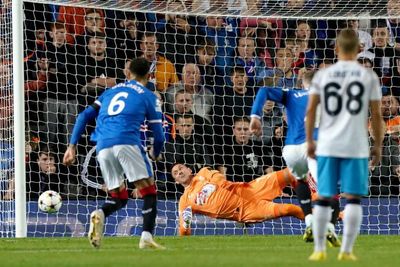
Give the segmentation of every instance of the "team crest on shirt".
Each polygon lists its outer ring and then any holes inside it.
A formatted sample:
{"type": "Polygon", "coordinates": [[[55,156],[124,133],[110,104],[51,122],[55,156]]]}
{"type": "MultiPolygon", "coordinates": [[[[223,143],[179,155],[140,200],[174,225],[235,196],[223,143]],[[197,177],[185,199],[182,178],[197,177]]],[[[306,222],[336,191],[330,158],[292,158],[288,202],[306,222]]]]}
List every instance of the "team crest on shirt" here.
{"type": "Polygon", "coordinates": [[[211,194],[216,190],[216,186],[212,184],[206,184],[201,190],[199,193],[198,192],[196,198],[195,203],[198,205],[202,205],[206,204],[207,201],[211,194]]]}

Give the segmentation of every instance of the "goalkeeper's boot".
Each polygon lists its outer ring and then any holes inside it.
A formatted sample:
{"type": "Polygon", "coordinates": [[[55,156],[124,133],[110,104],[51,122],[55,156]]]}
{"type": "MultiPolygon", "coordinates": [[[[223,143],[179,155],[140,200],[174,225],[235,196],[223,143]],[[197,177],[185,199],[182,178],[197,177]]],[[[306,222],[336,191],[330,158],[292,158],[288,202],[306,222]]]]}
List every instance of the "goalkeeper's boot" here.
{"type": "Polygon", "coordinates": [[[328,231],[326,235],[326,238],[330,247],[339,247],[341,246],[341,242],[338,237],[336,233],[333,231],[328,229],[328,231]]]}
{"type": "Polygon", "coordinates": [[[308,259],[311,261],[325,261],[327,258],[327,253],[324,251],[320,252],[313,252],[313,253],[308,259]]]}
{"type": "Polygon", "coordinates": [[[313,227],[309,226],[307,228],[306,226],[305,232],[303,236],[303,240],[306,242],[313,242],[314,240],[313,235],[312,228],[313,227]]]}
{"type": "Polygon", "coordinates": [[[166,249],[165,247],[159,244],[154,241],[152,236],[150,235],[152,234],[145,234],[143,232],[139,242],[139,249],[158,249],[162,250],[166,249]]]}
{"type": "Polygon", "coordinates": [[[357,258],[353,253],[349,252],[351,253],[344,252],[340,252],[338,255],[338,260],[341,261],[357,261],[357,258]]]}
{"type": "Polygon", "coordinates": [[[102,210],[96,210],[91,213],[90,218],[90,226],[88,236],[90,244],[95,248],[99,248],[101,244],[101,240],[103,235],[104,223],[105,218],[104,213],[102,210]]]}

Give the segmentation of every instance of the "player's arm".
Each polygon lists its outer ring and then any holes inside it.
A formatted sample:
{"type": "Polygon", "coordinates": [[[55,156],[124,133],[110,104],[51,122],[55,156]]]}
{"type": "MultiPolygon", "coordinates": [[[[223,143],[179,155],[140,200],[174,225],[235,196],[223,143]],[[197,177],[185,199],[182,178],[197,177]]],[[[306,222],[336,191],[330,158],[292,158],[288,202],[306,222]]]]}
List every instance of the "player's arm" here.
{"type": "Polygon", "coordinates": [[[150,129],[153,133],[154,142],[150,154],[153,160],[159,159],[161,151],[164,145],[165,139],[164,132],[162,126],[162,115],[161,104],[159,100],[157,99],[155,95],[150,95],[152,96],[148,99],[147,108],[147,112],[146,117],[150,129]]]}
{"type": "Polygon", "coordinates": [[[262,132],[262,126],[261,119],[263,115],[263,108],[266,101],[269,100],[279,103],[283,104],[286,92],[281,89],[283,88],[263,87],[259,89],[259,90],[253,103],[250,118],[251,116],[250,128],[251,132],[257,136],[261,136],[262,132]]]}
{"type": "Polygon", "coordinates": [[[315,150],[316,148],[313,136],[315,126],[316,114],[317,108],[320,101],[320,96],[316,94],[310,94],[309,97],[309,101],[307,109],[306,118],[306,137],[308,148],[308,156],[312,158],[315,158],[315,150]]]}
{"type": "Polygon", "coordinates": [[[371,148],[371,157],[372,155],[371,164],[372,166],[376,166],[380,161],[381,157],[381,148],[383,140],[384,134],[384,124],[382,119],[381,110],[381,100],[371,100],[370,102],[371,120],[371,125],[372,135],[374,140],[373,144],[371,148]]]}
{"type": "Polygon", "coordinates": [[[192,215],[192,211],[191,206],[187,206],[181,198],[179,202],[179,235],[184,236],[191,235],[191,227],[192,215]]]}
{"type": "Polygon", "coordinates": [[[98,112],[102,103],[97,99],[92,105],[87,107],[83,112],[79,114],[76,120],[73,130],[69,145],[64,155],[63,162],[67,166],[72,164],[75,160],[76,152],[76,146],[80,138],[86,127],[87,123],[93,120],[98,116],[98,112]]]}

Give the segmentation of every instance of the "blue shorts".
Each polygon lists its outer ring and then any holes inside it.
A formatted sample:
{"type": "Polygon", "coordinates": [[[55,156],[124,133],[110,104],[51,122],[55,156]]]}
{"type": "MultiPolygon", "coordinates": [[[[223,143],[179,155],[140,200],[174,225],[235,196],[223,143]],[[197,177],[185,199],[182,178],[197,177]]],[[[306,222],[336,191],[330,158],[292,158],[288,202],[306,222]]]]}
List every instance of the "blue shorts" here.
{"type": "Polygon", "coordinates": [[[323,197],[332,197],[338,193],[338,188],[340,184],[340,193],[344,193],[361,196],[368,194],[368,158],[347,158],[329,157],[317,156],[318,171],[318,194],[323,197]]]}

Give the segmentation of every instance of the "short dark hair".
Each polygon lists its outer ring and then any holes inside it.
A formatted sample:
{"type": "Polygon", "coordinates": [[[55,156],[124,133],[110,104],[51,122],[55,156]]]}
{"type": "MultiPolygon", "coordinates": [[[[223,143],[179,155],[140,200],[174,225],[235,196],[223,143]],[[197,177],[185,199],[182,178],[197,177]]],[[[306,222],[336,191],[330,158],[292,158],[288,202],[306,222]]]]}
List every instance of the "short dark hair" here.
{"type": "Polygon", "coordinates": [[[47,155],[50,157],[56,158],[55,152],[54,148],[50,145],[44,145],[40,146],[38,153],[38,159],[42,154],[47,155]]]}
{"type": "Polygon", "coordinates": [[[231,69],[230,74],[230,76],[233,76],[234,73],[240,73],[246,75],[246,71],[244,67],[242,66],[235,66],[235,67],[231,69]]]}
{"type": "Polygon", "coordinates": [[[154,32],[146,32],[142,35],[141,39],[142,43],[143,41],[146,37],[155,37],[156,41],[157,44],[158,41],[157,34],[154,32]]]}
{"type": "Polygon", "coordinates": [[[373,65],[373,63],[371,59],[367,57],[360,57],[356,60],[361,64],[363,64],[367,63],[371,64],[372,67],[373,65]]]}
{"type": "Polygon", "coordinates": [[[146,74],[148,74],[150,68],[150,64],[146,59],[142,58],[136,58],[131,61],[129,70],[130,70],[131,73],[137,76],[142,77],[146,76],[146,74]]]}
{"type": "Polygon", "coordinates": [[[87,34],[86,38],[89,43],[90,39],[94,38],[105,39],[106,37],[105,33],[104,33],[100,31],[98,31],[91,33],[87,34]]]}
{"type": "Polygon", "coordinates": [[[194,117],[193,114],[183,113],[185,114],[176,114],[175,119],[175,123],[177,123],[179,119],[192,119],[193,124],[195,120],[194,121],[194,117]]]}
{"type": "Polygon", "coordinates": [[[250,119],[247,117],[243,117],[235,116],[233,120],[234,124],[236,124],[236,122],[246,122],[250,123],[250,119]]]}

